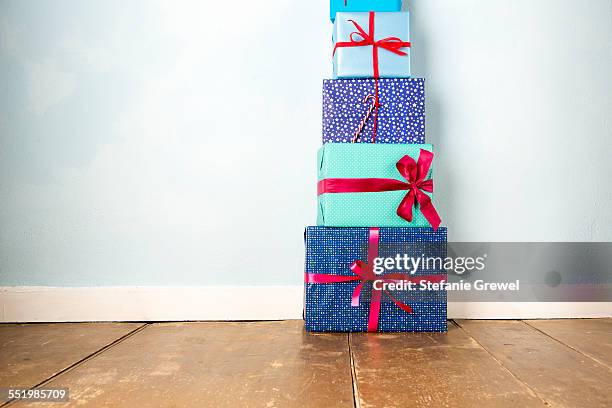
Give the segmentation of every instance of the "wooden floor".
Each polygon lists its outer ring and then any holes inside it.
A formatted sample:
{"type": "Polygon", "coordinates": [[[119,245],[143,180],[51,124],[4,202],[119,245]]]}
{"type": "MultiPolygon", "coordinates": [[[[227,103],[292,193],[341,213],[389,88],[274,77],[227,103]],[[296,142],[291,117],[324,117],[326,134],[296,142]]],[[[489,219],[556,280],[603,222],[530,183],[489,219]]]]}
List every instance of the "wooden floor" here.
{"type": "MultiPolygon", "coordinates": [[[[494,321],[450,321],[448,334],[313,334],[304,332],[302,321],[225,323],[175,323],[145,324],[123,323],[0,325],[0,387],[69,387],[70,402],[39,403],[40,406],[153,407],[406,407],[612,407],[612,319],[586,320],[494,321]]],[[[37,405],[13,400],[8,406],[37,405]]]]}

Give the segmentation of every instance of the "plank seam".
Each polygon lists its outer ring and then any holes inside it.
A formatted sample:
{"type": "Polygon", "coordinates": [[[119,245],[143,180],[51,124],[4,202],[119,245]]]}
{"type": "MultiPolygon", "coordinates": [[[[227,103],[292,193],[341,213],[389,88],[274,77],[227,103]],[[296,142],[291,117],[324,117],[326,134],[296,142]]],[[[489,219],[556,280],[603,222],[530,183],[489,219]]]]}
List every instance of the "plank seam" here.
{"type": "Polygon", "coordinates": [[[351,333],[347,333],[348,349],[350,362],[351,378],[353,393],[353,406],[356,408],[360,408],[360,401],[359,397],[357,379],[353,353],[351,343],[351,333]]]}
{"type": "Polygon", "coordinates": [[[525,324],[530,328],[535,330],[566,347],[587,358],[595,362],[612,371],[612,367],[592,356],[568,344],[567,344],[544,331],[536,327],[525,321],[521,321],[525,324]]]}
{"type": "Polygon", "coordinates": [[[491,352],[481,343],[464,328],[460,324],[454,320],[450,321],[455,325],[478,344],[493,360],[497,362],[499,366],[507,372],[513,378],[520,384],[521,384],[531,392],[535,396],[540,399],[543,404],[547,406],[553,406],[530,386],[526,382],[522,380],[516,375],[507,367],[491,352]]]}
{"type": "MultiPolygon", "coordinates": [[[[119,344],[125,340],[133,336],[143,330],[151,324],[145,323],[106,345],[65,368],[59,371],[46,379],[31,387],[28,389],[33,390],[47,384],[62,375],[78,367],[88,361],[96,357],[111,348],[119,344]]],[[[13,399],[2,403],[0,407],[5,407],[19,402],[19,400],[13,399]]]]}

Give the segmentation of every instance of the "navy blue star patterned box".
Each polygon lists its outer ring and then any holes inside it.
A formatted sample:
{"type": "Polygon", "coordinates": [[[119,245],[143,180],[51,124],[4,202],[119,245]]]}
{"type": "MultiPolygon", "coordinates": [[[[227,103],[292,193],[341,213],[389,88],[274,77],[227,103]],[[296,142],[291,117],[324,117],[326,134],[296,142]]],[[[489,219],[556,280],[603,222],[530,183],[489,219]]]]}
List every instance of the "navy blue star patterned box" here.
{"type": "Polygon", "coordinates": [[[423,78],[384,78],[378,79],[343,79],[323,81],[323,128],[322,137],[323,143],[333,142],[338,143],[356,142],[371,143],[374,137],[376,143],[396,143],[419,144],[425,143],[425,94],[423,78]],[[373,107],[378,93],[378,108],[373,107]]]}
{"type": "Polygon", "coordinates": [[[305,233],[306,254],[304,318],[306,331],[328,332],[445,332],[447,328],[447,306],[446,292],[443,286],[447,279],[444,263],[446,257],[447,235],[446,228],[439,228],[435,231],[431,228],[351,228],[307,227],[305,233]]]}

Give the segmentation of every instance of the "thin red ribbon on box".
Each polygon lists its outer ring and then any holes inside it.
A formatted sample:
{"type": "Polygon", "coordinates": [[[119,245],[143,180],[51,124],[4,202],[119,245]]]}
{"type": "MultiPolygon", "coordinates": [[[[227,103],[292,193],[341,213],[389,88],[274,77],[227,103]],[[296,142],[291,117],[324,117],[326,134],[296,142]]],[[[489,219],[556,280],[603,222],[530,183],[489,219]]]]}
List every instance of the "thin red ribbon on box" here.
{"type": "MultiPolygon", "coordinates": [[[[367,114],[357,130],[352,140],[353,143],[358,139],[366,121],[373,111],[373,130],[372,143],[376,142],[378,110],[380,106],[379,99],[379,88],[378,79],[380,78],[379,65],[379,47],[401,56],[409,55],[400,49],[411,47],[411,43],[404,41],[397,37],[389,37],[376,41],[375,38],[375,12],[370,11],[369,14],[369,25],[367,33],[355,20],[349,20],[355,27],[357,31],[351,33],[349,37],[350,41],[340,41],[336,43],[333,52],[334,56],[338,48],[355,47],[372,46],[373,58],[373,76],[375,80],[375,92],[373,104],[373,109],[369,109],[367,114]],[[361,40],[353,38],[356,36],[363,38],[361,40]]],[[[368,95],[364,101],[367,101],[368,95]]]]}
{"type": "Polygon", "coordinates": [[[397,209],[397,215],[411,223],[413,218],[412,208],[419,206],[421,212],[435,231],[439,227],[441,220],[429,196],[423,192],[433,193],[433,179],[425,180],[433,160],[434,153],[421,149],[417,163],[412,157],[407,155],[401,158],[396,164],[397,170],[408,182],[394,179],[376,178],[331,178],[320,180],[318,184],[318,195],[333,193],[378,192],[409,190],[397,209]]]}
{"type": "MultiPolygon", "coordinates": [[[[314,274],[305,273],[305,283],[320,284],[340,283],[358,281],[360,282],[353,291],[351,302],[351,306],[356,307],[360,306],[360,299],[363,287],[366,282],[373,282],[377,280],[387,283],[397,283],[404,281],[419,283],[424,282],[439,283],[446,279],[445,275],[412,276],[408,274],[395,273],[378,276],[373,271],[374,259],[378,257],[380,236],[379,232],[379,228],[370,228],[369,232],[368,249],[368,263],[364,264],[360,259],[353,262],[350,268],[355,276],[340,276],[312,273],[314,274]]],[[[408,305],[403,303],[391,295],[391,293],[385,289],[382,290],[376,289],[373,285],[368,320],[368,332],[374,332],[378,331],[378,327],[382,296],[383,292],[402,310],[408,313],[412,313],[412,308],[408,305]]]]}

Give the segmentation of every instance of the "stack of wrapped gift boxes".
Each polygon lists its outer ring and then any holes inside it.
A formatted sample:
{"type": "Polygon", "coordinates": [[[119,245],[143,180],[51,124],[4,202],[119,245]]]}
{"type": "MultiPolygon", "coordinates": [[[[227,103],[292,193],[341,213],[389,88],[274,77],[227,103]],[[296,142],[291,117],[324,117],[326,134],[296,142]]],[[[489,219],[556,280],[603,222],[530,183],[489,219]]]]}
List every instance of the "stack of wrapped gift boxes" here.
{"type": "Polygon", "coordinates": [[[447,277],[441,261],[445,258],[447,235],[433,203],[433,146],[425,143],[425,79],[410,77],[409,13],[401,11],[401,0],[331,0],[331,16],[333,23],[333,79],[323,81],[323,144],[318,153],[318,226],[306,228],[305,239],[306,247],[304,319],[307,331],[370,332],[419,331],[442,332],[447,330],[446,307],[446,292],[440,288],[447,277]],[[419,257],[423,263],[420,267],[413,267],[419,257]]]}

